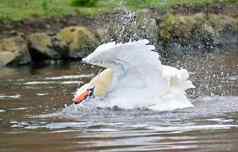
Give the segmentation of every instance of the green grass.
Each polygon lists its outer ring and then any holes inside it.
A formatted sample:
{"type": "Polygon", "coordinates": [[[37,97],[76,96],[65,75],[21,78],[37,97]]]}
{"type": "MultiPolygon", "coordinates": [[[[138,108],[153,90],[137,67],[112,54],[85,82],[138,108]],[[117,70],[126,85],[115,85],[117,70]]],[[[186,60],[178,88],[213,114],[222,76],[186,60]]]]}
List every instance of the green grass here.
{"type": "Polygon", "coordinates": [[[127,5],[131,8],[137,9],[140,8],[155,8],[164,9],[168,9],[175,6],[179,5],[194,7],[201,7],[218,3],[221,3],[225,5],[228,4],[233,4],[238,5],[238,0],[127,0],[127,5]]]}
{"type": "Polygon", "coordinates": [[[101,6],[89,7],[75,7],[70,5],[70,0],[0,0],[0,20],[22,20],[28,18],[46,17],[57,16],[62,16],[69,15],[75,13],[79,13],[77,14],[92,16],[96,15],[101,12],[109,11],[110,7],[101,6]]]}
{"type": "Polygon", "coordinates": [[[100,0],[92,7],[76,7],[71,5],[70,0],[0,0],[0,20],[22,20],[28,18],[46,17],[57,16],[63,16],[75,13],[82,15],[90,16],[94,16],[104,12],[108,12],[113,9],[118,8],[122,6],[125,6],[131,9],[135,10],[146,8],[148,7],[153,8],[167,9],[179,4],[190,6],[202,6],[213,3],[218,3],[216,2],[223,3],[238,4],[238,0],[100,0]]]}

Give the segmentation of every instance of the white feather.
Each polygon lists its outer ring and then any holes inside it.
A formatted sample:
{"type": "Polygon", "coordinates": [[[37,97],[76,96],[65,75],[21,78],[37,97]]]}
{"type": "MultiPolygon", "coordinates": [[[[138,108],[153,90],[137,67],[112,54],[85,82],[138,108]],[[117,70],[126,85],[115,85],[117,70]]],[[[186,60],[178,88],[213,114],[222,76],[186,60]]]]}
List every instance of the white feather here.
{"type": "Polygon", "coordinates": [[[113,75],[112,86],[103,100],[106,102],[102,102],[94,103],[98,105],[111,106],[116,105],[125,108],[146,107],[157,110],[171,110],[179,108],[191,107],[193,105],[187,100],[185,90],[190,88],[194,88],[191,81],[187,79],[190,77],[186,69],[182,69],[180,70],[170,66],[162,65],[159,59],[159,55],[153,51],[156,48],[152,45],[150,45],[148,40],[140,40],[132,42],[124,43],[117,43],[113,42],[100,45],[95,51],[83,60],[88,63],[112,69],[113,75]]]}

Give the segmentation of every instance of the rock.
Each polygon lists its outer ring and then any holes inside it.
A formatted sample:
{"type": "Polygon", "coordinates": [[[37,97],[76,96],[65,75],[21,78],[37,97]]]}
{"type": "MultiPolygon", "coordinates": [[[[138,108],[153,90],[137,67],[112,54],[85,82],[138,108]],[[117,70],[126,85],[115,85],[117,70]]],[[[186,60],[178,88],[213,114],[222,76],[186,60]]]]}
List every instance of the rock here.
{"type": "Polygon", "coordinates": [[[159,39],[158,41],[163,48],[162,51],[165,50],[162,54],[171,55],[178,53],[182,55],[189,53],[193,53],[194,50],[197,53],[203,53],[208,51],[210,52],[214,50],[218,47],[225,46],[230,42],[237,43],[237,39],[232,40],[238,34],[237,27],[235,19],[231,17],[213,14],[206,15],[203,13],[197,13],[199,14],[185,15],[176,15],[170,14],[164,17],[160,23],[158,29],[159,27],[159,39]],[[227,33],[229,33],[227,37],[227,33]],[[177,51],[180,50],[180,52],[177,51]]]}
{"type": "Polygon", "coordinates": [[[16,55],[14,53],[10,52],[0,52],[0,67],[3,66],[7,65],[8,64],[13,61],[16,57],[16,55]]]}
{"type": "Polygon", "coordinates": [[[20,36],[16,36],[14,37],[2,39],[0,41],[0,66],[5,66],[11,64],[19,65],[22,64],[26,64],[31,62],[31,57],[29,53],[27,45],[27,41],[21,37],[20,36]]]}
{"type": "Polygon", "coordinates": [[[87,56],[89,54],[95,49],[99,42],[95,33],[89,30],[88,28],[80,26],[70,26],[72,27],[67,27],[63,29],[58,33],[56,37],[59,42],[59,47],[65,50],[68,58],[77,59],[79,58],[80,59],[83,57],[87,56]]]}
{"type": "Polygon", "coordinates": [[[32,55],[33,59],[37,60],[46,58],[47,59],[60,59],[61,57],[60,53],[57,52],[54,47],[52,41],[52,37],[45,33],[33,33],[35,34],[31,34],[28,39],[29,39],[30,47],[31,48],[29,48],[32,55]]]}
{"type": "Polygon", "coordinates": [[[199,28],[202,25],[198,25],[201,21],[199,16],[199,18],[195,16],[189,16],[175,15],[169,14],[171,15],[166,16],[163,20],[159,26],[160,32],[159,30],[160,39],[162,39],[164,41],[170,41],[174,39],[182,40],[183,39],[191,39],[191,38],[193,35],[193,30],[198,27],[196,27],[197,24],[199,28]]]}

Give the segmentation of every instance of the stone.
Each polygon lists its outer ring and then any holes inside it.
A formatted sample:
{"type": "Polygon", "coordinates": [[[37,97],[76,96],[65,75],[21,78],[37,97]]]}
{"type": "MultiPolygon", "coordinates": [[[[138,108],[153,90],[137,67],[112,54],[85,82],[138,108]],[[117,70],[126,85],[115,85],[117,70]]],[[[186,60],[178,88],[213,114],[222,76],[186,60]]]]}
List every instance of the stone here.
{"type": "Polygon", "coordinates": [[[79,59],[77,58],[82,58],[86,56],[92,52],[96,47],[97,46],[99,41],[95,33],[89,30],[88,28],[80,26],[70,26],[72,27],[67,27],[63,29],[58,33],[56,37],[59,42],[59,47],[63,49],[65,49],[68,58],[79,59]]]}
{"type": "Polygon", "coordinates": [[[31,62],[31,58],[27,45],[27,41],[23,38],[20,36],[13,36],[15,37],[5,38],[0,40],[0,66],[5,66],[11,64],[17,65],[26,64],[31,62]]]}
{"type": "Polygon", "coordinates": [[[61,57],[60,53],[56,51],[52,42],[52,37],[50,36],[46,33],[33,33],[28,37],[30,45],[30,50],[31,54],[38,54],[33,58],[41,58],[56,59],[60,59],[61,57]],[[41,56],[43,57],[40,57],[41,56]]]}

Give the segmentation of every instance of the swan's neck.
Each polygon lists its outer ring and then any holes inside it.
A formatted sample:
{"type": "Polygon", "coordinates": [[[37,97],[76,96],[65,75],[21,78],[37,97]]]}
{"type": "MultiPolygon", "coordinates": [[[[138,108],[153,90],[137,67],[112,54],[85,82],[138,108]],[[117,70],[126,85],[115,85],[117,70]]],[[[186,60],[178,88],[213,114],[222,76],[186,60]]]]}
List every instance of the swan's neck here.
{"type": "Polygon", "coordinates": [[[126,76],[127,72],[127,70],[125,66],[123,66],[125,65],[119,62],[112,62],[111,61],[110,66],[106,66],[112,70],[113,77],[112,80],[112,91],[117,85],[118,87],[118,85],[122,79],[126,76]]]}

